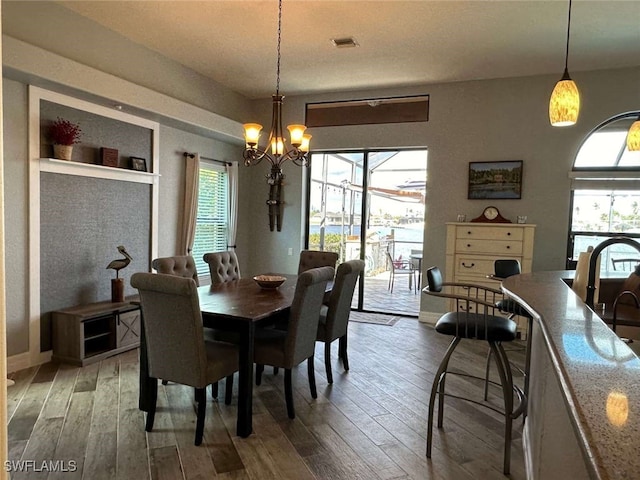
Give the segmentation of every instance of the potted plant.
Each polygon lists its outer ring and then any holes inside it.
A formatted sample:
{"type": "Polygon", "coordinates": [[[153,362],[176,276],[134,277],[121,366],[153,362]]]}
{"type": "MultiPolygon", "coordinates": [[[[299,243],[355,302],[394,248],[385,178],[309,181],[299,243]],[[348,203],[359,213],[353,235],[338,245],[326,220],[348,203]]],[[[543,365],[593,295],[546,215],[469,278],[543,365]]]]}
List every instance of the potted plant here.
{"type": "Polygon", "coordinates": [[[49,137],[53,144],[54,153],[54,157],[58,159],[69,160],[71,159],[73,145],[78,143],[82,132],[78,124],[73,123],[67,120],[61,119],[59,116],[51,125],[49,129],[49,137]]]}

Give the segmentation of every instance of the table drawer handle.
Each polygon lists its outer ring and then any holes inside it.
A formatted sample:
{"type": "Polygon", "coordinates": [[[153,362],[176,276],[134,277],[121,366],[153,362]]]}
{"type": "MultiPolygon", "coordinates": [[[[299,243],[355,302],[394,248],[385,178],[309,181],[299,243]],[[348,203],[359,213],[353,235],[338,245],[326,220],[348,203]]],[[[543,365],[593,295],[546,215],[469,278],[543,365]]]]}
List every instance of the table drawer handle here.
{"type": "Polygon", "coordinates": [[[468,265],[464,262],[462,262],[462,266],[465,268],[469,268],[469,269],[474,267],[475,265],[475,263],[470,263],[472,264],[468,265]]]}

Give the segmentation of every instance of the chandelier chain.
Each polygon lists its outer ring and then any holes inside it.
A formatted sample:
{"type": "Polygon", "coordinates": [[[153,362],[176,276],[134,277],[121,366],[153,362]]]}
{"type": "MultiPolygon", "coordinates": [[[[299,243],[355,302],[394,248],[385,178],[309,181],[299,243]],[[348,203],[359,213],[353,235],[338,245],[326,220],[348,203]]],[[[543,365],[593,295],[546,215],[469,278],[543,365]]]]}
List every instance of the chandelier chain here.
{"type": "Polygon", "coordinates": [[[565,60],[565,70],[569,69],[568,68],[569,43],[570,35],[571,14],[571,10],[572,0],[569,0],[568,20],[567,33],[566,47],[565,60]]]}
{"type": "Polygon", "coordinates": [[[281,35],[282,13],[282,0],[279,0],[278,20],[277,43],[277,67],[276,90],[276,95],[279,95],[280,79],[280,74],[281,52],[281,35]]]}

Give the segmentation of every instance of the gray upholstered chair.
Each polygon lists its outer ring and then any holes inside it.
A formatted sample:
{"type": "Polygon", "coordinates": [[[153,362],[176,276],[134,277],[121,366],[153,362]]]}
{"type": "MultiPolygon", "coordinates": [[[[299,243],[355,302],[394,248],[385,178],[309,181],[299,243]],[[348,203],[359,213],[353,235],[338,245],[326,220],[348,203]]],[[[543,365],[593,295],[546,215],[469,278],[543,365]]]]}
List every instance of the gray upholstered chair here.
{"type": "Polygon", "coordinates": [[[334,269],[330,267],[321,267],[301,273],[298,277],[294,297],[290,311],[287,331],[276,329],[259,329],[256,333],[254,348],[254,361],[257,365],[256,376],[256,382],[259,386],[263,365],[269,365],[285,368],[285,396],[288,415],[291,419],[295,418],[293,399],[291,369],[307,359],[310,388],[312,397],[317,399],[314,371],[314,357],[316,336],[322,303],[327,283],[334,277],[334,269]]]}
{"type": "Polygon", "coordinates": [[[179,256],[163,257],[157,258],[152,261],[152,266],[159,274],[168,274],[186,278],[191,278],[199,285],[197,270],[194,258],[190,255],[179,256]]]}
{"type": "Polygon", "coordinates": [[[212,284],[225,283],[231,281],[236,280],[241,278],[239,263],[235,251],[221,251],[221,252],[204,253],[203,259],[209,266],[211,280],[212,284]]]}
{"type": "Polygon", "coordinates": [[[352,300],[356,284],[360,275],[364,271],[365,262],[361,260],[350,260],[339,265],[337,270],[333,287],[329,299],[328,305],[322,305],[320,319],[317,331],[316,340],[325,343],[324,347],[325,366],[328,383],[333,383],[331,364],[331,344],[334,340],[339,339],[339,358],[342,359],[345,370],[349,370],[347,351],[347,332],[352,300]]]}
{"type": "Polygon", "coordinates": [[[334,252],[325,251],[303,250],[300,252],[298,274],[313,268],[328,266],[335,269],[338,258],[338,254],[334,252]]]}
{"type": "MultiPolygon", "coordinates": [[[[163,274],[173,275],[185,278],[191,278],[199,285],[197,269],[194,258],[190,255],[185,255],[181,256],[162,257],[152,260],[152,266],[158,273],[163,274]]],[[[233,375],[227,377],[225,395],[225,404],[231,405],[233,384],[233,375]]],[[[209,329],[205,329],[205,337],[211,340],[217,340],[217,334],[209,329]]],[[[218,385],[216,381],[212,386],[212,395],[215,400],[218,396],[218,385]]],[[[161,382],[165,385],[169,382],[165,379],[161,382]]],[[[224,341],[228,339],[222,338],[218,339],[224,341]]]]}
{"type": "MultiPolygon", "coordinates": [[[[238,370],[238,346],[221,342],[205,341],[196,283],[193,279],[164,274],[136,273],[131,278],[131,285],[139,291],[145,335],[149,377],[156,379],[163,379],[194,387],[197,406],[197,417],[195,439],[195,446],[202,443],[206,408],[205,393],[206,386],[231,375],[238,370]]],[[[155,401],[147,416],[146,431],[152,431],[155,413],[155,401]]]]}

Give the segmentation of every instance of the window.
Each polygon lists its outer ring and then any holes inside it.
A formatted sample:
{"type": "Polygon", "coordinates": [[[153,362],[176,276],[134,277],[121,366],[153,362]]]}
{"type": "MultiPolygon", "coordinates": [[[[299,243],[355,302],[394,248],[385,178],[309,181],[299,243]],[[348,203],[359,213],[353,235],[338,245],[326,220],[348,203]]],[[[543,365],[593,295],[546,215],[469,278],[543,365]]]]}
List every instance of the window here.
{"type": "MultiPolygon", "coordinates": [[[[630,152],[626,147],[626,135],[632,123],[639,118],[640,112],[634,112],[614,117],[600,125],[585,139],[577,154],[571,174],[572,182],[572,197],[571,226],[568,245],[568,267],[576,260],[580,252],[613,236],[623,235],[640,239],[640,152],[630,152]]],[[[632,247],[621,244],[613,244],[602,252],[601,267],[603,271],[614,269],[612,260],[623,257],[640,258],[640,253],[632,247]]]]}
{"type": "Polygon", "coordinates": [[[199,185],[198,208],[194,246],[192,252],[199,275],[209,275],[208,265],[202,259],[205,253],[227,250],[228,195],[228,185],[227,174],[223,166],[201,160],[199,176],[199,185]]]}

